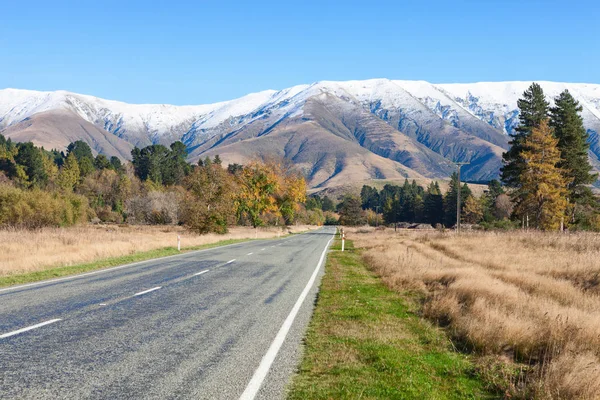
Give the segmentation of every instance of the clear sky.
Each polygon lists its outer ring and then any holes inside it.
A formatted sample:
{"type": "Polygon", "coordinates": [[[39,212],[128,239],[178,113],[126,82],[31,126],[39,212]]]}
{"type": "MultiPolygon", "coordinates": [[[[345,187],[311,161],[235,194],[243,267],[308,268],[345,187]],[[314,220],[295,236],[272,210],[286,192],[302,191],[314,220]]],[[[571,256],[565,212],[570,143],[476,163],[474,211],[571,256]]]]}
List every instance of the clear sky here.
{"type": "Polygon", "coordinates": [[[205,1],[64,1],[4,1],[0,7],[0,89],[9,87],[42,90],[66,90],[134,103],[198,104],[226,100],[266,89],[277,89],[320,80],[341,80],[379,78],[422,80],[439,83],[514,80],[548,80],[572,82],[600,83],[600,2],[592,0],[503,0],[456,1],[440,0],[397,1],[271,1],[235,2],[227,0],[205,1]]]}

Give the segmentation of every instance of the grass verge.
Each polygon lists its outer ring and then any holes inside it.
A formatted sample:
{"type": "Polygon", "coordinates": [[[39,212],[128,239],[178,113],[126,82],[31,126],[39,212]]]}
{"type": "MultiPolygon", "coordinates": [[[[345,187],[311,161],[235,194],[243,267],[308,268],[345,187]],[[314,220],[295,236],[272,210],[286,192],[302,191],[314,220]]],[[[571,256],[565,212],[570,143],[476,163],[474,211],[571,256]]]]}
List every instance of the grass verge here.
{"type": "Polygon", "coordinates": [[[22,284],[73,275],[90,271],[113,267],[126,264],[174,255],[192,251],[207,249],[227,245],[253,240],[255,239],[230,239],[213,243],[183,248],[180,253],[176,247],[168,247],[135,253],[128,255],[103,259],[88,263],[59,267],[54,267],[30,273],[11,275],[0,277],[0,287],[22,284]]]}
{"type": "Polygon", "coordinates": [[[316,308],[307,333],[305,354],[298,373],[294,378],[288,394],[289,399],[485,399],[500,397],[486,391],[482,382],[468,356],[453,351],[451,343],[442,331],[416,315],[415,298],[410,294],[395,292],[387,288],[377,276],[367,269],[361,258],[359,250],[354,248],[352,242],[347,239],[345,252],[339,252],[340,245],[338,240],[329,254],[316,308]]]}

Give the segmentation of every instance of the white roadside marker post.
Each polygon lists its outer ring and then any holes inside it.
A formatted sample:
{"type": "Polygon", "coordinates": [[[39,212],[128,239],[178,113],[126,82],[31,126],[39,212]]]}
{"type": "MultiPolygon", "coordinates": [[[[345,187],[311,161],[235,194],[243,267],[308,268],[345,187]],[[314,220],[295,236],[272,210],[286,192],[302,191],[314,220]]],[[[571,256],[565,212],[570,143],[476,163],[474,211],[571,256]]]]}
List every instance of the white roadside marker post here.
{"type": "Polygon", "coordinates": [[[342,244],[341,251],[344,252],[345,244],[345,232],[344,234],[342,230],[342,244]]]}
{"type": "Polygon", "coordinates": [[[180,235],[177,235],[177,247],[178,251],[181,251],[181,239],[180,235]]]}

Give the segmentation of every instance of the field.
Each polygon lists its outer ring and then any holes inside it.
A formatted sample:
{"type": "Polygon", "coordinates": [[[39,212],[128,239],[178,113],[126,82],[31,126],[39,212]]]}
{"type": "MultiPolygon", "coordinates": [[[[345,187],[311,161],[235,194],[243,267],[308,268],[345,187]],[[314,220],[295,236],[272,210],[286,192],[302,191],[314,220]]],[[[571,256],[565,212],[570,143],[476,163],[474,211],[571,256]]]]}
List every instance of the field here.
{"type": "Polygon", "coordinates": [[[485,399],[500,398],[495,392],[487,390],[483,381],[477,374],[469,356],[455,352],[444,331],[418,316],[414,296],[389,289],[365,264],[361,257],[362,251],[353,247],[352,241],[347,240],[345,252],[341,252],[340,240],[336,240],[328,257],[316,307],[305,341],[306,347],[302,364],[289,389],[288,399],[457,399],[485,399]]]}
{"type": "Polygon", "coordinates": [[[423,317],[445,328],[458,351],[476,355],[478,370],[490,389],[501,391],[511,398],[566,399],[600,399],[600,236],[592,234],[568,234],[529,232],[490,233],[484,232],[446,233],[440,232],[378,231],[357,229],[348,234],[357,247],[363,249],[363,259],[388,287],[403,293],[416,293],[420,298],[420,312],[423,317]]]}
{"type": "Polygon", "coordinates": [[[181,236],[181,249],[194,248],[219,242],[259,238],[272,238],[284,234],[304,231],[312,228],[307,226],[290,227],[283,230],[279,228],[266,228],[257,230],[247,227],[233,227],[228,234],[222,235],[215,234],[197,235],[178,227],[162,226],[96,226],[91,225],[71,228],[48,228],[37,230],[16,230],[12,229],[0,230],[0,278],[44,271],[54,268],[91,263],[103,259],[116,258],[166,248],[174,249],[177,245],[177,235],[181,236]]]}

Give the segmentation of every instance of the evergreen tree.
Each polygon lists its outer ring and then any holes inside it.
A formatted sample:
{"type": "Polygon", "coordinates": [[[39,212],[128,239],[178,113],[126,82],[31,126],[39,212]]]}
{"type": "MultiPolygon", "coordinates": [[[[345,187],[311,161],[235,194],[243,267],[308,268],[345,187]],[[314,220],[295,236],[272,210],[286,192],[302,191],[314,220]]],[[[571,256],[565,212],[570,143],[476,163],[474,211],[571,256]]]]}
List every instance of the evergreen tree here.
{"type": "Polygon", "coordinates": [[[547,118],[549,109],[549,104],[546,100],[541,86],[534,82],[523,94],[523,98],[519,99],[517,103],[519,110],[519,117],[520,125],[516,128],[515,133],[511,135],[510,149],[503,154],[504,165],[501,169],[501,178],[505,185],[515,188],[520,187],[520,178],[525,167],[522,153],[526,150],[525,145],[526,138],[529,136],[533,128],[539,127],[541,121],[547,118]]]}
{"type": "Polygon", "coordinates": [[[28,178],[29,185],[41,187],[46,184],[48,177],[44,167],[43,156],[41,150],[34,146],[30,141],[26,143],[20,143],[16,146],[18,151],[14,159],[17,164],[22,166],[28,178]]]}
{"type": "Polygon", "coordinates": [[[99,170],[107,169],[111,169],[111,164],[107,157],[106,156],[102,154],[98,154],[94,161],[94,167],[99,170]]]}
{"type": "Polygon", "coordinates": [[[571,182],[568,187],[569,191],[569,196],[571,203],[583,201],[592,197],[591,191],[586,185],[596,182],[597,174],[591,174],[592,167],[589,162],[588,155],[588,134],[583,125],[583,120],[580,114],[583,108],[573,97],[567,89],[555,99],[555,107],[551,108],[550,113],[551,117],[550,124],[558,141],[561,159],[558,166],[564,170],[571,182]]]}
{"type": "Polygon", "coordinates": [[[564,177],[564,171],[556,166],[560,161],[560,152],[557,145],[558,141],[554,136],[547,120],[543,120],[539,127],[533,129],[525,142],[527,150],[523,152],[522,156],[525,163],[525,167],[520,178],[521,186],[513,195],[516,202],[516,214],[522,217],[528,217],[530,226],[545,230],[556,230],[564,218],[568,206],[567,195],[567,187],[570,182],[570,178],[564,177]]]}
{"type": "Polygon", "coordinates": [[[324,196],[322,200],[322,211],[330,211],[330,212],[335,210],[335,205],[331,199],[327,196],[324,196]]]}
{"type": "Polygon", "coordinates": [[[348,226],[357,226],[362,225],[366,223],[366,219],[362,208],[360,198],[353,196],[348,196],[343,200],[343,204],[339,212],[340,214],[340,218],[339,220],[340,224],[348,226]]]}
{"type": "Polygon", "coordinates": [[[121,161],[118,157],[114,156],[113,155],[110,159],[111,168],[118,172],[122,170],[122,165],[121,161]]]}
{"type": "Polygon", "coordinates": [[[424,206],[423,215],[424,221],[433,225],[440,224],[443,222],[443,197],[441,191],[437,182],[432,182],[428,187],[424,199],[424,206]]]}
{"type": "Polygon", "coordinates": [[[363,185],[360,195],[362,203],[362,208],[366,210],[367,209],[375,210],[379,204],[379,194],[376,188],[367,185],[363,185]]]}

